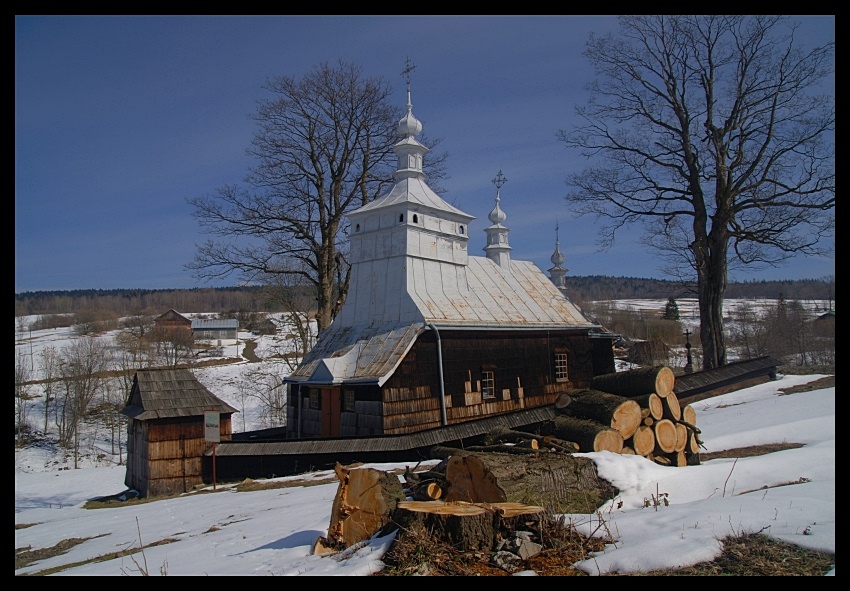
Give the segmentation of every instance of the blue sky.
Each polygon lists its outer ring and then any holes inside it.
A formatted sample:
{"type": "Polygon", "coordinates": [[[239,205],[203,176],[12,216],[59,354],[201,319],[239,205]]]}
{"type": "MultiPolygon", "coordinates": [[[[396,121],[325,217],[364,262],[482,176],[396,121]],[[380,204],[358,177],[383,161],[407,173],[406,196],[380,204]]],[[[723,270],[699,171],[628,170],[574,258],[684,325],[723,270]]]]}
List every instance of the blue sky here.
{"type": "MultiPolygon", "coordinates": [[[[534,261],[544,271],[550,267],[557,225],[569,275],[602,275],[663,278],[661,263],[626,234],[607,253],[596,250],[596,220],[572,217],[564,200],[566,176],[585,164],[556,140],[556,132],[571,127],[575,105],[582,103],[593,72],[581,54],[588,34],[617,31],[614,16],[472,16],[468,17],[292,16],[17,16],[15,30],[15,292],[42,290],[139,288],[156,289],[234,285],[234,279],[213,283],[198,282],[185,267],[194,257],[195,245],[205,240],[185,198],[209,194],[222,185],[241,182],[251,162],[245,153],[256,127],[249,117],[266,94],[261,88],[268,78],[285,75],[299,78],[321,62],[352,61],[362,66],[365,75],[385,77],[394,88],[394,99],[401,107],[406,101],[403,67],[408,56],[416,67],[411,79],[413,109],[427,136],[444,140],[438,150],[449,153],[446,199],[477,219],[470,225],[470,255],[483,256],[486,224],[497,191],[491,181],[501,169],[508,181],[500,193],[514,259],[534,261]]],[[[741,274],[730,279],[808,279],[834,275],[834,259],[802,258],[777,269],[741,274]]],[[[835,18],[799,17],[808,46],[834,40],[835,18]]]]}

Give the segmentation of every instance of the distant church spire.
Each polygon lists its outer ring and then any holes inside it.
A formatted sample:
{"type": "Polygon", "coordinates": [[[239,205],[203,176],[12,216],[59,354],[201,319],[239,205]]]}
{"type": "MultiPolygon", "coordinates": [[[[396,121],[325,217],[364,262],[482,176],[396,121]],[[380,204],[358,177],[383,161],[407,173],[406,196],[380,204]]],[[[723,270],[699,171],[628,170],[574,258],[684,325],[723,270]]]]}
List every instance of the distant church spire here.
{"type": "Polygon", "coordinates": [[[569,270],[562,267],[565,260],[565,256],[561,251],[558,237],[559,229],[558,223],[556,221],[556,239],[555,250],[550,259],[554,266],[548,270],[551,280],[556,287],[566,296],[566,292],[565,277],[569,270]]]}
{"type": "Polygon", "coordinates": [[[500,170],[497,175],[492,181],[497,189],[495,201],[495,206],[487,218],[493,223],[492,225],[485,229],[487,236],[487,245],[484,249],[487,257],[495,262],[501,267],[510,271],[510,252],[512,249],[508,243],[508,237],[509,229],[501,224],[507,219],[505,214],[500,207],[500,189],[508,180],[500,170]]]}

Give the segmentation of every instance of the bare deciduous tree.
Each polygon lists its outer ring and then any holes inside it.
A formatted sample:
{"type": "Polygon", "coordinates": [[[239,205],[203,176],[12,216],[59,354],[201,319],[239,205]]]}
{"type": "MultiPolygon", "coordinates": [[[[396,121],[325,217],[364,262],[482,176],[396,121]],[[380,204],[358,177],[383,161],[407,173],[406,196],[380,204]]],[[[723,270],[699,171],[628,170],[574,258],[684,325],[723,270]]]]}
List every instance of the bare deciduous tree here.
{"type": "Polygon", "coordinates": [[[646,243],[660,253],[690,283],[696,282],[701,327],[700,336],[705,369],[727,364],[722,312],[730,265],[777,265],[794,254],[816,255],[832,251],[828,239],[834,231],[835,178],[834,167],[834,95],[819,93],[819,84],[834,71],[834,42],[811,49],[800,48],[789,19],[772,16],[638,16],[620,17],[620,35],[590,36],[585,53],[599,74],[591,86],[592,99],[577,112],[586,122],[572,130],[559,132],[559,140],[595,160],[594,166],[569,178],[568,202],[581,214],[594,214],[605,220],[600,245],[610,246],[621,227],[635,222],[646,224],[646,243]]]}
{"type": "Polygon", "coordinates": [[[15,389],[14,393],[16,409],[15,417],[16,439],[16,446],[22,446],[24,442],[24,432],[29,428],[28,421],[29,408],[31,401],[34,397],[31,392],[31,386],[29,383],[32,378],[31,362],[28,355],[21,351],[16,351],[15,364],[15,389]]]}
{"type": "Polygon", "coordinates": [[[67,448],[73,444],[75,468],[78,467],[80,444],[79,436],[80,424],[85,418],[92,402],[103,386],[106,371],[110,368],[109,351],[107,345],[101,340],[91,337],[82,337],[62,349],[61,378],[65,387],[63,399],[58,406],[61,407],[61,418],[58,424],[60,434],[60,443],[67,448]]]}
{"type": "MultiPolygon", "coordinates": [[[[328,327],[345,300],[349,279],[345,214],[370,202],[393,182],[393,146],[398,139],[396,128],[401,108],[389,105],[390,86],[380,77],[365,78],[359,66],[341,61],[335,67],[322,62],[300,80],[281,76],[268,81],[265,87],[275,98],[261,101],[255,117],[258,127],[248,153],[257,160],[244,181],[248,188],[231,185],[219,188],[214,194],[187,199],[201,227],[222,239],[201,244],[192,263],[187,265],[199,278],[209,279],[237,274],[243,282],[269,284],[274,276],[294,275],[313,287],[318,328],[328,327]]],[[[429,172],[440,178],[442,158],[429,160],[429,172]]]]}
{"type": "Polygon", "coordinates": [[[40,367],[41,377],[44,381],[42,387],[44,395],[44,434],[48,432],[50,409],[54,401],[56,394],[55,390],[61,362],[60,355],[53,346],[47,346],[42,349],[40,359],[40,367]]]}

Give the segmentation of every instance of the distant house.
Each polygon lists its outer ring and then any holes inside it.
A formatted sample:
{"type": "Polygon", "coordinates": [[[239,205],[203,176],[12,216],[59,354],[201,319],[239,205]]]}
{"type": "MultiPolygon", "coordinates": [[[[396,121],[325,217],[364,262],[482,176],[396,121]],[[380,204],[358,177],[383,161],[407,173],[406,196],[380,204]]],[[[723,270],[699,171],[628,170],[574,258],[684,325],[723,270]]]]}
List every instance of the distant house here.
{"type": "Polygon", "coordinates": [[[511,261],[506,216],[500,207],[500,189],[506,180],[499,171],[494,209],[490,212],[483,257],[468,255],[469,223],[475,218],[448,203],[427,186],[421,163],[427,149],[414,138],[423,130],[408,99],[407,113],[397,124],[402,139],[393,148],[399,160],[393,187],[384,195],[349,214],[351,275],[349,293],[336,319],[318,337],[317,343],[288,377],[287,436],[291,438],[399,435],[551,405],[561,393],[572,388],[588,387],[592,376],[615,371],[611,333],[607,333],[559,290],[563,285],[562,256],[553,256],[557,285],[530,261],[511,261]]]}
{"type": "Polygon", "coordinates": [[[213,446],[205,437],[205,411],[218,411],[220,421],[220,441],[229,441],[232,436],[231,416],[236,410],[217,397],[201,384],[188,369],[173,370],[141,370],[136,373],[129,398],[121,413],[128,417],[127,466],[125,485],[136,490],[143,496],[157,496],[183,493],[204,482],[202,460],[204,453],[213,446]]]}
{"type": "Polygon", "coordinates": [[[159,329],[176,330],[182,330],[191,331],[192,327],[192,321],[174,310],[171,309],[154,319],[155,327],[159,329]]]}
{"type": "Polygon", "coordinates": [[[235,319],[195,319],[191,321],[191,329],[196,343],[205,342],[216,345],[231,345],[237,342],[238,335],[239,321],[235,319]]]}

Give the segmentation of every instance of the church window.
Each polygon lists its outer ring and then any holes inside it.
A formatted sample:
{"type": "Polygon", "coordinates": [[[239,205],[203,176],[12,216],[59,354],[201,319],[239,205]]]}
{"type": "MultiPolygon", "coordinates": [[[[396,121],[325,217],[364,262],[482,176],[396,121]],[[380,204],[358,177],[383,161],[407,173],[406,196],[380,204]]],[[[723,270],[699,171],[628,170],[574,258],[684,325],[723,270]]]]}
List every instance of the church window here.
{"type": "Polygon", "coordinates": [[[413,223],[418,223],[418,216],[419,215],[415,214],[413,216],[413,223]]]}
{"type": "Polygon", "coordinates": [[[402,223],[404,222],[404,214],[400,214],[399,217],[399,222],[402,223]]]}
{"type": "Polygon", "coordinates": [[[494,378],[494,372],[489,370],[482,370],[481,375],[482,375],[481,384],[482,397],[486,399],[495,397],[494,378]]]}
{"type": "Polygon", "coordinates": [[[567,353],[563,352],[555,352],[555,378],[557,382],[569,381],[568,370],[568,360],[567,353]]]}

